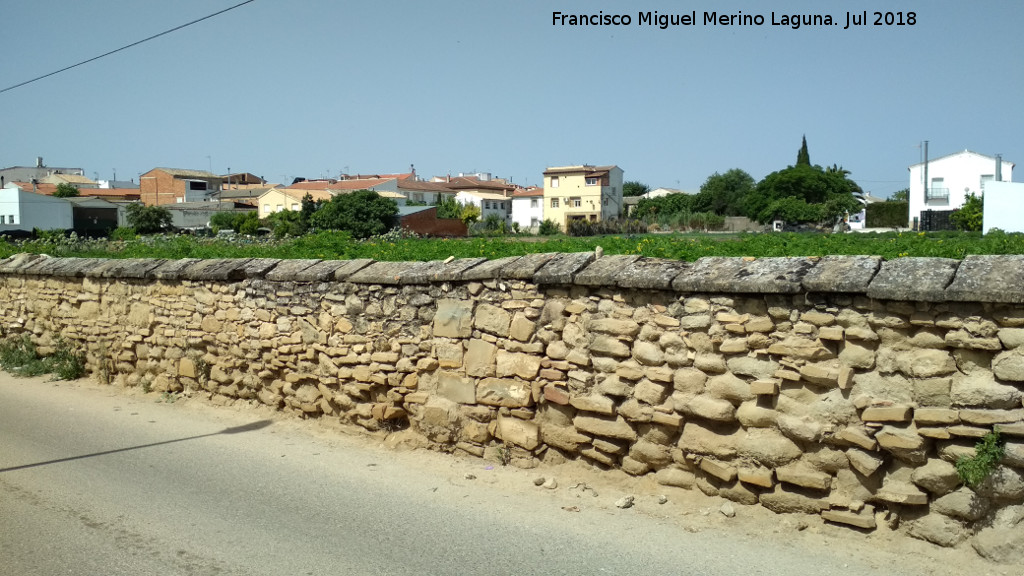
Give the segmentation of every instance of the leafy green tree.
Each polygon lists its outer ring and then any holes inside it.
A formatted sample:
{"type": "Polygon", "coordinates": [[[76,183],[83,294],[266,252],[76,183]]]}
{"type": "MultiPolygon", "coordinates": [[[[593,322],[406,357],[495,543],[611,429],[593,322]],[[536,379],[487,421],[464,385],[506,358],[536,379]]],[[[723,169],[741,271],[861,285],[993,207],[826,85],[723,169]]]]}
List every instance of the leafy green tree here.
{"type": "Polygon", "coordinates": [[[724,216],[739,216],[744,214],[743,203],[746,196],[753,192],[756,183],[750,175],[741,169],[732,169],[723,174],[715,173],[709,176],[694,199],[691,207],[694,212],[711,212],[724,216]]]}
{"type": "Polygon", "coordinates": [[[895,192],[889,197],[889,201],[902,202],[909,202],[909,188],[905,188],[895,192]]]}
{"type": "Polygon", "coordinates": [[[747,216],[763,224],[778,216],[789,222],[814,222],[849,211],[858,211],[860,205],[852,194],[860,188],[841,173],[829,173],[816,166],[796,165],[767,175],[746,198],[744,205],[747,216]]]}
{"type": "Polygon", "coordinates": [[[693,212],[693,206],[696,197],[693,195],[679,193],[653,198],[644,198],[639,201],[633,214],[636,218],[647,220],[673,215],[685,212],[693,212]]]}
{"type": "Polygon", "coordinates": [[[392,228],[395,223],[397,211],[397,205],[393,200],[381,197],[377,192],[368,190],[359,190],[351,193],[335,195],[330,201],[324,203],[310,218],[310,224],[317,228],[349,231],[354,238],[365,238],[376,235],[382,234],[392,228]]]}
{"type": "Polygon", "coordinates": [[[950,220],[959,230],[968,231],[980,231],[983,226],[983,196],[977,196],[973,192],[968,194],[962,207],[954,211],[950,216],[950,220]]]}
{"type": "Polygon", "coordinates": [[[805,134],[802,139],[802,143],[801,147],[798,152],[796,163],[796,166],[809,166],[811,165],[809,157],[809,153],[806,140],[805,134]]]}
{"type": "Polygon", "coordinates": [[[69,183],[59,183],[57,186],[53,196],[60,198],[76,197],[80,196],[80,192],[78,188],[69,183]]]}
{"type": "Polygon", "coordinates": [[[161,232],[171,228],[172,215],[168,209],[161,206],[148,206],[138,203],[132,203],[126,209],[126,216],[129,224],[138,234],[147,234],[161,232]]]}
{"type": "Polygon", "coordinates": [[[210,226],[215,233],[225,229],[230,229],[238,233],[249,234],[255,232],[259,225],[258,213],[254,210],[249,210],[244,212],[228,211],[218,212],[213,215],[210,220],[210,226]]]}
{"type": "Polygon", "coordinates": [[[640,196],[649,192],[651,188],[647,185],[637,181],[628,181],[623,183],[623,197],[631,197],[640,196]]]}

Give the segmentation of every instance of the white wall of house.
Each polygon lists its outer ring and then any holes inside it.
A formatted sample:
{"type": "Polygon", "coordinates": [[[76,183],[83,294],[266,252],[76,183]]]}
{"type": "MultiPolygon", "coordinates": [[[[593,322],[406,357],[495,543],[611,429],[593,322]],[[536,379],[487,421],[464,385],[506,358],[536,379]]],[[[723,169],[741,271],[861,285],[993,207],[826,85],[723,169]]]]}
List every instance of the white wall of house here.
{"type": "Polygon", "coordinates": [[[984,197],[983,232],[987,233],[992,229],[997,228],[1005,232],[1024,232],[1024,183],[1004,182],[991,182],[986,184],[984,197]]]}
{"type": "Polygon", "coordinates": [[[518,223],[522,229],[536,230],[544,219],[543,212],[544,199],[543,196],[534,196],[532,197],[514,197],[511,199],[512,205],[512,223],[518,223]]]}
{"type": "MultiPolygon", "coordinates": [[[[928,165],[928,186],[924,181],[924,162],[909,166],[909,225],[913,225],[915,217],[920,221],[920,215],[925,210],[954,210],[961,207],[970,193],[981,196],[985,181],[993,181],[996,173],[996,158],[965,150],[965,151],[929,160],[928,165]]],[[[1001,178],[1003,182],[1012,181],[1013,163],[1003,160],[1001,178]]]]}
{"type": "Polygon", "coordinates": [[[62,199],[20,190],[16,188],[5,188],[0,190],[0,232],[11,230],[21,230],[30,231],[36,228],[42,230],[49,230],[58,229],[65,230],[73,228],[72,211],[72,206],[69,202],[62,199]]]}
{"type": "Polygon", "coordinates": [[[511,199],[502,197],[495,194],[483,194],[463,191],[459,191],[455,196],[457,201],[463,204],[472,204],[480,208],[481,213],[480,217],[480,221],[485,221],[489,215],[493,214],[502,220],[508,222],[511,199]]]}

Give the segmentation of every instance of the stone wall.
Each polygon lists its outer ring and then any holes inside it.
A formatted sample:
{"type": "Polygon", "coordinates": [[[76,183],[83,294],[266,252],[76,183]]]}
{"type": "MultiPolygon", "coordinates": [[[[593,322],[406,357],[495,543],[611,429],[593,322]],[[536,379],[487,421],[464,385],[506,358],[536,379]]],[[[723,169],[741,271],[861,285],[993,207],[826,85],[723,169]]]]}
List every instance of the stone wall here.
{"type": "Polygon", "coordinates": [[[524,465],[579,459],[634,475],[651,474],[660,482],[786,513],[817,514],[827,521],[870,531],[883,521],[943,546],[971,539],[977,549],[1005,547],[1024,511],[1024,256],[968,257],[964,261],[908,258],[885,262],[873,257],[780,258],[706,258],[693,263],[579,253],[420,263],[300,260],[84,260],[19,255],[0,262],[0,330],[5,335],[30,334],[43,350],[52,349],[57,336],[87,349],[89,371],[107,382],[168,392],[191,391],[223,403],[255,402],[308,417],[330,418],[439,447],[524,465]],[[953,463],[972,454],[979,438],[996,428],[1007,442],[1002,465],[976,490],[961,486],[953,463]]]}

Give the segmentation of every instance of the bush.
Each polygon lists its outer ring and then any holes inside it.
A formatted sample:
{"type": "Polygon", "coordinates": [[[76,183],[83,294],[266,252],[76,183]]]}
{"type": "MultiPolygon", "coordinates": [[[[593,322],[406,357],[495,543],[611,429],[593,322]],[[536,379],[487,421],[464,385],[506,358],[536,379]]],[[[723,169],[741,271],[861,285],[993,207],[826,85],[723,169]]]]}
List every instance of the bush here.
{"type": "Polygon", "coordinates": [[[641,221],[636,219],[622,220],[594,221],[584,220],[571,220],[568,224],[567,234],[573,237],[617,234],[642,234],[647,232],[647,225],[641,221]]]}
{"type": "Polygon", "coordinates": [[[58,339],[54,355],[42,358],[38,355],[37,348],[27,335],[9,338],[0,344],[0,368],[17,375],[26,376],[36,376],[49,373],[54,373],[56,379],[71,380],[79,378],[85,374],[85,361],[84,354],[73,351],[71,347],[66,341],[58,339]]]}
{"type": "Polygon", "coordinates": [[[905,201],[889,201],[873,203],[866,206],[866,217],[865,226],[869,228],[893,228],[906,227],[909,220],[909,203],[905,201]]]}
{"type": "Polygon", "coordinates": [[[161,232],[171,228],[172,216],[169,210],[160,206],[148,206],[138,203],[129,204],[126,210],[126,216],[129,223],[135,230],[138,234],[148,234],[161,232]]]}
{"type": "Polygon", "coordinates": [[[317,228],[329,230],[344,230],[350,232],[354,238],[360,239],[385,233],[394,226],[398,209],[396,204],[393,200],[381,197],[377,192],[366,190],[359,190],[348,194],[338,194],[322,205],[310,218],[310,224],[317,228]]]}
{"type": "Polygon", "coordinates": [[[959,209],[954,211],[950,216],[950,220],[959,230],[966,231],[981,231],[983,224],[983,197],[978,196],[973,193],[969,193],[963,206],[959,209]]]}
{"type": "Polygon", "coordinates": [[[538,230],[538,234],[544,236],[549,236],[558,234],[560,231],[559,225],[551,219],[546,219],[540,223],[538,230]]]}
{"type": "Polygon", "coordinates": [[[136,239],[138,235],[133,227],[119,227],[110,232],[109,239],[113,241],[127,241],[136,239]]]}
{"type": "Polygon", "coordinates": [[[1004,443],[996,430],[985,435],[975,446],[975,455],[971,457],[961,457],[955,465],[958,476],[965,485],[971,488],[977,487],[995,468],[1004,455],[1004,443]]]}

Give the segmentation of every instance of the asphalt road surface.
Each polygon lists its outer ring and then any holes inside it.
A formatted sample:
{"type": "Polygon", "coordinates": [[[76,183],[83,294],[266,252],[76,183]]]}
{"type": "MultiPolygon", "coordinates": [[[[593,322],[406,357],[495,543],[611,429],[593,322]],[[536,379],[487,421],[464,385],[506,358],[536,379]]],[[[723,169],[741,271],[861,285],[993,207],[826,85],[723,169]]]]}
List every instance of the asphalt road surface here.
{"type": "MultiPolygon", "coordinates": [[[[765,539],[716,531],[687,531],[669,519],[614,507],[611,493],[572,510],[567,490],[509,489],[506,482],[488,480],[488,474],[504,473],[482,460],[456,462],[452,456],[392,451],[363,438],[310,433],[296,422],[281,421],[263,413],[162,402],[157,394],[129,396],[109,387],[19,379],[0,373],[0,575],[182,575],[561,574],[842,575],[903,573],[891,563],[787,543],[784,535],[765,539]]],[[[527,480],[532,472],[515,470],[527,480]]]]}

